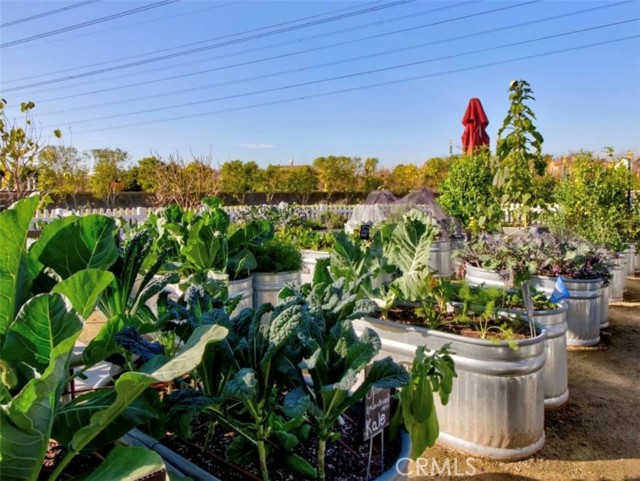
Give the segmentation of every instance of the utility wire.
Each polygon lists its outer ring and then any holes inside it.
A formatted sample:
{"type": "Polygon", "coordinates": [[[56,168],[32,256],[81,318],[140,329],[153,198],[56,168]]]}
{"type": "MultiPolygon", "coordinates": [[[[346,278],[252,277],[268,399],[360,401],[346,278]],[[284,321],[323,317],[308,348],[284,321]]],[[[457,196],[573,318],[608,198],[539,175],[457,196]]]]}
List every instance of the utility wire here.
{"type": "Polygon", "coordinates": [[[69,68],[55,71],[44,74],[36,75],[11,80],[10,82],[14,82],[22,80],[45,77],[67,72],[80,70],[103,65],[152,55],[201,44],[231,38],[250,33],[253,33],[303,21],[345,11],[352,10],[381,3],[381,0],[376,1],[354,6],[327,11],[320,14],[298,18],[284,22],[256,28],[222,36],[199,41],[147,52],[139,54],[88,64],[78,67],[69,68]]]}
{"type": "MultiPolygon", "coordinates": [[[[400,64],[332,77],[259,90],[183,103],[142,110],[120,114],[114,114],[87,119],[75,120],[74,124],[80,124],[99,121],[169,110],[240,98],[285,90],[352,78],[421,65],[428,63],[484,53],[501,49],[544,41],[615,26],[639,21],[640,17],[566,32],[506,44],[438,57],[400,64]]],[[[89,106],[85,108],[90,110],[94,106],[89,106]]]]}
{"type": "Polygon", "coordinates": [[[47,85],[73,79],[96,75],[112,71],[125,69],[144,64],[151,63],[200,52],[262,38],[321,24],[368,13],[385,8],[388,8],[412,2],[416,0],[401,0],[376,7],[372,7],[354,12],[339,15],[279,29],[259,34],[257,34],[208,46],[200,47],[188,50],[128,63],[106,68],[99,69],[87,72],[34,83],[8,89],[4,89],[5,92],[20,90],[43,85],[47,85]]]}
{"type": "MultiPolygon", "coordinates": [[[[137,21],[134,23],[107,28],[100,30],[88,32],[70,36],[66,36],[48,41],[47,45],[76,39],[80,38],[84,38],[123,29],[138,28],[142,25],[159,22],[164,20],[193,15],[207,11],[228,7],[247,2],[248,0],[239,0],[226,3],[221,3],[210,5],[205,8],[154,18],[144,21],[137,21]]],[[[40,48],[41,44],[35,40],[35,44],[31,43],[27,45],[18,46],[12,49],[12,53],[23,49],[40,48]]],[[[101,1],[99,0],[91,0],[94,1],[101,1]]]]}
{"type": "Polygon", "coordinates": [[[162,1],[151,4],[104,17],[54,30],[12,41],[0,44],[0,49],[14,46],[35,40],[52,36],[108,21],[160,7],[179,1],[177,0],[162,0],[162,1]]]}
{"type": "MultiPolygon", "coordinates": [[[[231,84],[264,79],[290,73],[330,66],[366,58],[378,56],[433,45],[441,44],[523,27],[559,19],[605,8],[609,8],[619,4],[607,4],[603,6],[575,11],[505,26],[433,41],[359,57],[354,57],[347,59],[305,67],[291,69],[278,72],[217,83],[196,87],[157,94],[113,101],[107,103],[92,105],[92,108],[107,106],[154,98],[171,94],[171,95],[207,89],[231,84]]],[[[250,61],[221,66],[203,70],[151,80],[144,81],[86,92],[61,96],[37,101],[38,104],[102,93],[138,86],[144,86],[160,82],[228,69],[302,54],[382,37],[405,31],[406,29],[394,31],[365,37],[313,48],[250,61]]],[[[88,107],[80,107],[73,109],[65,109],[64,112],[82,110],[88,107]]],[[[51,115],[61,113],[60,111],[44,113],[40,116],[51,115]]],[[[442,22],[434,22],[419,27],[431,26],[442,22]]]]}
{"type": "MultiPolygon", "coordinates": [[[[140,75],[146,73],[165,70],[209,61],[223,58],[232,57],[258,51],[266,50],[288,45],[297,44],[321,38],[333,36],[345,33],[403,20],[409,18],[413,18],[438,11],[447,10],[478,2],[478,0],[468,0],[466,1],[447,5],[440,7],[368,23],[349,27],[282,42],[242,50],[188,62],[184,62],[167,66],[157,67],[140,71],[112,76],[91,81],[84,81],[80,83],[49,88],[44,90],[35,91],[34,93],[47,92],[54,90],[67,89],[73,87],[122,78],[129,78],[133,75],[140,75]]],[[[432,24],[427,24],[420,26],[396,31],[385,34],[371,36],[363,38],[365,39],[381,37],[389,34],[405,32],[417,28],[423,28],[432,24]]],[[[19,80],[36,78],[51,75],[51,73],[43,75],[26,77],[19,80]]],[[[6,83],[13,83],[19,79],[14,79],[6,83]]],[[[524,4],[520,4],[509,8],[515,8],[524,4]]],[[[623,0],[627,2],[632,0],[623,0]]]]}
{"type": "Polygon", "coordinates": [[[209,116],[218,114],[245,110],[282,104],[364,90],[385,86],[406,83],[412,81],[481,69],[489,67],[565,53],[640,38],[640,34],[613,39],[579,46],[556,50],[498,61],[439,72],[414,76],[406,78],[331,91],[297,97],[242,106],[213,111],[197,113],[191,113],[186,115],[154,120],[81,131],[75,134],[81,134],[101,132],[161,123],[209,116]]]}
{"type": "Polygon", "coordinates": [[[98,2],[99,0],[87,0],[79,3],[49,11],[44,12],[27,17],[22,18],[0,24],[0,28],[3,28],[30,21],[38,19],[43,17],[52,15],[98,2]]]}

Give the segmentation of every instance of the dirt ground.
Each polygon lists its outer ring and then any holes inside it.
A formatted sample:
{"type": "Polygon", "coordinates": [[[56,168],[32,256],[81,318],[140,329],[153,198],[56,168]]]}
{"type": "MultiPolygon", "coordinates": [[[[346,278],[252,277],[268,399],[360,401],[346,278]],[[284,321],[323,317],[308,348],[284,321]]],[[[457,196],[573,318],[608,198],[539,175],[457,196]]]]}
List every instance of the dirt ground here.
{"type": "Polygon", "coordinates": [[[411,481],[452,480],[479,481],[564,481],[619,480],[640,481],[640,277],[628,281],[624,302],[611,305],[609,314],[610,326],[602,332],[602,343],[592,348],[572,349],[569,353],[569,383],[570,399],[562,408],[545,412],[546,444],[542,450],[529,459],[509,463],[476,460],[471,461],[477,472],[473,475],[466,475],[473,472],[466,463],[467,455],[438,447],[427,450],[422,457],[433,459],[441,466],[449,459],[452,476],[431,475],[432,460],[421,476],[410,476],[411,481]],[[459,475],[453,477],[456,458],[459,475]]]}

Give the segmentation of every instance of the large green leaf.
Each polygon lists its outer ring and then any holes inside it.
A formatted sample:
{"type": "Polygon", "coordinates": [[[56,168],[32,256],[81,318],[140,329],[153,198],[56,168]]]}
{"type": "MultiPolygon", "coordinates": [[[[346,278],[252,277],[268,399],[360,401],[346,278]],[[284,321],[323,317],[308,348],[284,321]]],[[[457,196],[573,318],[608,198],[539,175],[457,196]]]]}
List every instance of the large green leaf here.
{"type": "Polygon", "coordinates": [[[99,467],[88,475],[74,478],[77,481],[136,481],[147,477],[164,469],[165,467],[163,460],[155,451],[140,447],[132,447],[116,446],[109,454],[99,467]]]}
{"type": "Polygon", "coordinates": [[[49,366],[41,377],[31,380],[9,404],[0,406],[0,480],[5,481],[35,481],[38,477],[49,440],[55,412],[68,374],[68,362],[78,333],[61,342],[52,349],[49,366]]]}
{"type": "Polygon", "coordinates": [[[45,224],[40,233],[38,240],[30,247],[29,252],[36,260],[45,249],[49,241],[64,227],[77,221],[79,217],[74,215],[62,217],[45,224]]]}
{"type": "Polygon", "coordinates": [[[116,381],[114,389],[116,396],[115,400],[104,409],[94,412],[90,418],[90,422],[75,432],[68,446],[73,453],[81,451],[122,414],[129,405],[135,401],[146,388],[157,381],[166,382],[194,370],[201,361],[202,355],[207,345],[212,342],[217,342],[225,338],[228,329],[215,325],[207,325],[196,328],[181,351],[172,359],[164,365],[149,374],[138,372],[128,372],[124,374],[116,381]]]}
{"type": "Polygon", "coordinates": [[[36,295],[26,303],[19,312],[14,322],[7,333],[6,339],[0,357],[12,365],[25,364],[33,368],[39,373],[43,373],[49,364],[52,350],[62,341],[78,334],[84,325],[68,299],[57,293],[36,295]]]}
{"type": "Polygon", "coordinates": [[[120,315],[108,319],[97,334],[89,343],[85,348],[83,352],[83,359],[86,367],[92,366],[108,357],[118,351],[118,346],[116,342],[116,336],[127,324],[125,317],[120,315]]]}
{"type": "Polygon", "coordinates": [[[149,374],[159,381],[167,382],[172,380],[179,376],[192,371],[200,364],[204,351],[209,343],[222,341],[226,337],[228,330],[222,326],[216,325],[203,325],[196,328],[193,333],[178,354],[166,364],[149,374]]]}
{"type": "Polygon", "coordinates": [[[436,229],[431,223],[430,217],[420,211],[413,209],[403,217],[403,221],[396,225],[388,241],[386,252],[389,262],[401,270],[402,276],[394,280],[389,287],[398,291],[403,300],[412,301],[420,300],[426,277],[429,272],[430,249],[432,241],[436,233],[436,229]]]}
{"type": "Polygon", "coordinates": [[[74,308],[80,315],[84,319],[88,318],[93,312],[102,292],[115,279],[112,273],[98,269],[86,269],[76,273],[59,283],[53,288],[52,292],[57,292],[66,296],[71,302],[74,308]]]}
{"type": "Polygon", "coordinates": [[[107,269],[114,263],[118,256],[115,238],[116,227],[114,219],[104,216],[96,214],[82,217],[63,227],[53,235],[37,259],[45,265],[51,268],[64,279],[81,270],[90,268],[107,269]]]}
{"type": "Polygon", "coordinates": [[[74,432],[72,437],[68,444],[70,451],[74,453],[80,452],[91,442],[105,429],[109,426],[152,384],[157,381],[154,378],[146,374],[134,372],[128,372],[120,376],[116,382],[114,387],[115,399],[110,403],[105,405],[103,409],[93,411],[89,422],[74,432]]]}
{"type": "Polygon", "coordinates": [[[225,266],[220,265],[223,239],[213,226],[209,225],[203,220],[199,220],[191,226],[188,239],[186,243],[181,249],[181,254],[185,256],[186,260],[196,268],[200,270],[207,270],[215,268],[221,269],[225,266]]]}
{"type": "Polygon", "coordinates": [[[26,260],[26,242],[30,223],[37,207],[39,196],[31,196],[13,205],[0,213],[0,347],[5,334],[19,309],[29,296],[31,281],[26,260]]]}
{"type": "MultiPolygon", "coordinates": [[[[65,446],[69,445],[75,433],[88,424],[94,414],[107,409],[116,402],[117,392],[109,389],[89,392],[81,395],[68,404],[60,408],[56,415],[52,431],[52,438],[65,446]]],[[[153,419],[157,419],[160,414],[159,398],[157,392],[152,389],[149,389],[129,404],[126,408],[106,429],[101,431],[85,448],[86,451],[94,451],[109,443],[114,442],[133,428],[153,419]]]]}

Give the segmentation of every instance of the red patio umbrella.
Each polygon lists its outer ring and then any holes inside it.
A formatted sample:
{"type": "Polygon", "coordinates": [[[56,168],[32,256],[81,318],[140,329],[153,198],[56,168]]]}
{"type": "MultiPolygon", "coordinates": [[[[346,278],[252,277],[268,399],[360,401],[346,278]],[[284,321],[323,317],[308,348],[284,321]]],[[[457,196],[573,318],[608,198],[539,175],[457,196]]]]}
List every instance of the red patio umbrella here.
{"type": "Polygon", "coordinates": [[[471,154],[474,148],[481,146],[489,146],[490,140],[488,135],[485,130],[489,123],[489,121],[478,98],[472,98],[469,102],[468,106],[461,122],[465,127],[464,131],[461,138],[463,153],[471,154]]]}

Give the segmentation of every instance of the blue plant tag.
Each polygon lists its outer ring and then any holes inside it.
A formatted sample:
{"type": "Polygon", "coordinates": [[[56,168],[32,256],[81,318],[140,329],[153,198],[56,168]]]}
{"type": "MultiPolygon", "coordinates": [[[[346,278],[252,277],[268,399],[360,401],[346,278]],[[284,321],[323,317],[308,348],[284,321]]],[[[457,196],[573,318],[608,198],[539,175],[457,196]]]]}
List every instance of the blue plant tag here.
{"type": "Polygon", "coordinates": [[[564,299],[569,298],[569,292],[563,280],[562,276],[559,276],[554,287],[554,289],[549,300],[553,303],[557,303],[564,299]]]}

